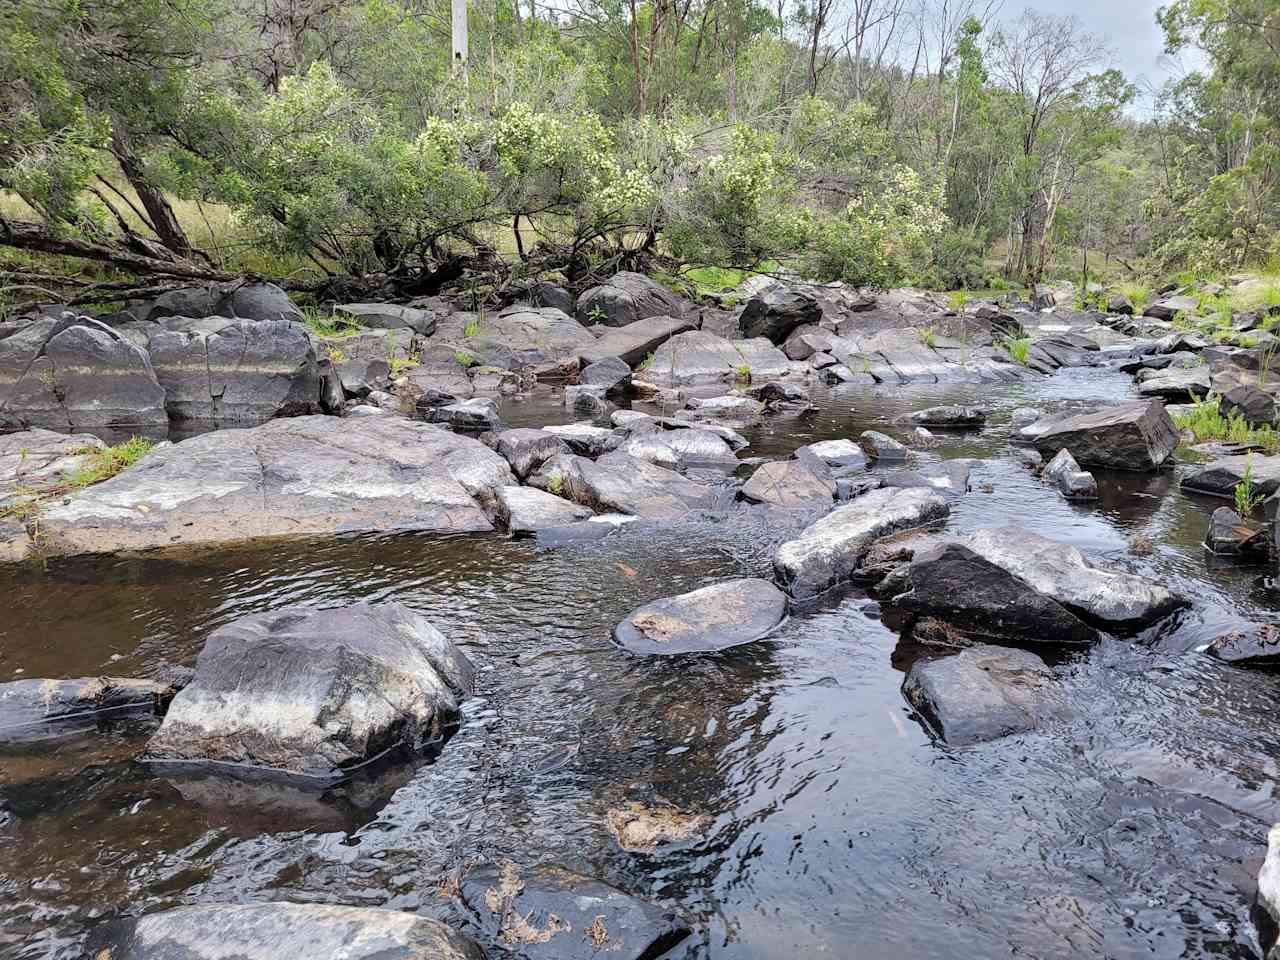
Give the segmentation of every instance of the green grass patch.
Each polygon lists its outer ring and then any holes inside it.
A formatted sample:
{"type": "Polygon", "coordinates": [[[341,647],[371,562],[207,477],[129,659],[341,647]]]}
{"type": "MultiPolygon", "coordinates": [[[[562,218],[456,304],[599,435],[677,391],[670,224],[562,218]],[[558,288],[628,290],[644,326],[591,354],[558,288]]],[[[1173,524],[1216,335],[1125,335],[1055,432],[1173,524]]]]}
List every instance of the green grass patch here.
{"type": "Polygon", "coordinates": [[[1266,425],[1253,427],[1238,412],[1225,417],[1221,411],[1217,394],[1209,394],[1205,399],[1196,403],[1187,411],[1174,416],[1174,422],[1180,430],[1189,430],[1197,443],[1213,441],[1255,446],[1272,455],[1280,449],[1280,437],[1272,427],[1266,425]]]}
{"type": "Polygon", "coordinates": [[[1122,296],[1129,300],[1133,306],[1135,313],[1140,313],[1152,300],[1152,289],[1143,283],[1129,281],[1131,282],[1121,282],[1115,285],[1115,290],[1122,296]]]}
{"type": "Polygon", "coordinates": [[[466,325],[463,332],[465,337],[471,338],[477,336],[480,331],[480,323],[478,318],[472,318],[466,325]]]}
{"type": "Polygon", "coordinates": [[[935,347],[937,342],[937,336],[933,327],[919,328],[917,332],[920,341],[923,345],[931,349],[935,347]]]}
{"type": "Polygon", "coordinates": [[[968,290],[962,289],[950,291],[947,295],[949,307],[953,310],[958,312],[964,308],[970,301],[970,294],[968,290]]]}
{"type": "Polygon", "coordinates": [[[1027,337],[1019,338],[1011,338],[1006,339],[1004,343],[1005,348],[1014,361],[1022,365],[1026,366],[1029,358],[1029,351],[1031,344],[1031,339],[1027,337]]]}
{"type": "Polygon", "coordinates": [[[303,307],[302,311],[304,315],[306,325],[316,336],[329,339],[347,337],[360,333],[364,329],[354,317],[326,312],[320,309],[312,307],[303,307]]]}
{"type": "Polygon", "coordinates": [[[468,352],[461,350],[455,352],[454,357],[457,362],[463,366],[469,368],[478,362],[476,358],[468,352]]]}
{"type": "Polygon", "coordinates": [[[103,448],[85,448],[79,451],[89,459],[69,475],[67,481],[73,489],[78,489],[101,482],[112,477],[141,460],[153,447],[153,441],[140,437],[133,437],[121,443],[103,448]]]}

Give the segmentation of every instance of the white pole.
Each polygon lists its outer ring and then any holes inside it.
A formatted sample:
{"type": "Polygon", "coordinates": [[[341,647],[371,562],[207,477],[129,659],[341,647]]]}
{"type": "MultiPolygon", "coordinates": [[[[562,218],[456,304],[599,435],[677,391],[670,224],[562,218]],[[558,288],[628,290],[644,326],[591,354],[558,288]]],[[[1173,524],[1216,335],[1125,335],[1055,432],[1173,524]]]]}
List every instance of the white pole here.
{"type": "Polygon", "coordinates": [[[452,68],[455,76],[465,74],[467,60],[468,40],[467,0],[452,0],[452,43],[453,55],[452,68]]]}

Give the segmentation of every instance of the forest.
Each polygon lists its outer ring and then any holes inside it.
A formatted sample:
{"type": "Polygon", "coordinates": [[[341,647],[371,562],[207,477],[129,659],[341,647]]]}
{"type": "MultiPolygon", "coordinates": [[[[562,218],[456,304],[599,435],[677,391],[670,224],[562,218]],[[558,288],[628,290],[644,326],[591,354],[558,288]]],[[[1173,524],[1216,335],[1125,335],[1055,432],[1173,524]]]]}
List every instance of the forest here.
{"type": "Polygon", "coordinates": [[[465,57],[453,57],[450,4],[431,0],[5,0],[0,43],[0,297],[11,307],[43,300],[103,305],[193,281],[266,276],[303,295],[336,298],[373,290],[418,296],[450,288],[487,292],[545,276],[579,287],[622,268],[653,270],[677,283],[714,283],[749,269],[876,287],[997,288],[1061,279],[1144,285],[1187,271],[1205,277],[1266,266],[1276,255],[1279,3],[1274,0],[1178,0],[1158,12],[1170,54],[1195,48],[1205,66],[1144,97],[1118,66],[1123,52],[1075,18],[1006,10],[990,0],[528,0],[475,0],[468,9],[465,57]]]}

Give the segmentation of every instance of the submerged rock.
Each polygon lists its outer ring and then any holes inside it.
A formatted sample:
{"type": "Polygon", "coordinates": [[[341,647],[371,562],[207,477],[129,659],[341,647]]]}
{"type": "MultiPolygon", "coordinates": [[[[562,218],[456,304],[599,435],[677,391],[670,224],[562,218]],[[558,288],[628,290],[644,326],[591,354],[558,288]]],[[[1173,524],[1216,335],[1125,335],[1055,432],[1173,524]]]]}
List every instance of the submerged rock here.
{"type": "Polygon", "coordinates": [[[114,720],[133,717],[161,717],[179,688],[179,683],[109,677],[94,677],[64,680],[29,679],[0,683],[0,743],[43,739],[77,732],[114,720]]]}
{"type": "Polygon", "coordinates": [[[918,425],[934,427],[963,428],[981,427],[986,421],[986,411],[980,407],[951,405],[934,407],[915,412],[910,415],[911,421],[918,425]]]}
{"type": "Polygon", "coordinates": [[[1217,637],[1208,645],[1207,652],[1219,660],[1242,666],[1272,667],[1280,662],[1280,623],[1261,622],[1242,624],[1217,637]]]}
{"type": "Polygon", "coordinates": [[[915,662],[903,683],[903,694],[931,731],[951,746],[967,746],[1030,730],[1045,718],[1060,710],[1053,672],[1038,656],[1027,651],[980,645],[943,659],[915,662]]]}
{"type": "Polygon", "coordinates": [[[1099,497],[1097,484],[1093,474],[1082,470],[1070,452],[1064,448],[1042,469],[1041,476],[1055,484],[1064,497],[1073,500],[1093,500],[1099,497]]]}
{"type": "Polygon", "coordinates": [[[628,852],[641,853],[651,853],[661,844],[684,841],[698,835],[712,820],[706,816],[689,814],[670,807],[651,807],[635,802],[628,802],[607,812],[606,821],[619,846],[628,852]]]}
{"type": "Polygon", "coordinates": [[[951,513],[947,501],[937,492],[920,488],[884,488],[865,493],[846,506],[839,507],[803,530],[797,538],[784,542],[775,553],[772,564],[779,583],[796,599],[810,599],[853,577],[863,557],[877,539],[899,531],[921,526],[945,519],[951,513]]]}
{"type": "Polygon", "coordinates": [[[739,579],[702,588],[688,593],[651,602],[631,612],[614,630],[614,640],[629,651],[649,655],[669,655],[713,651],[752,642],[766,636],[780,624],[786,615],[786,596],[771,583],[760,579],[739,579]]]}
{"type": "Polygon", "coordinates": [[[496,488],[516,482],[505,460],[479,442],[429,424],[391,417],[352,419],[317,416],[273,421],[256,428],[215,431],[152,451],[143,460],[110,479],[46,506],[41,517],[42,546],[51,555],[69,555],[192,544],[226,543],[273,536],[300,536],[362,531],[482,531],[492,529],[482,509],[496,488]]]}
{"type": "Polygon", "coordinates": [[[686,924],[658,905],[633,897],[608,884],[556,867],[544,866],[525,873],[508,860],[497,868],[475,871],[462,879],[458,897],[487,939],[506,945],[528,960],[600,960],[601,956],[623,960],[648,960],[662,956],[690,933],[686,924]]]}
{"type": "Polygon", "coordinates": [[[439,922],[400,911],[332,905],[274,902],[253,904],[207,904],[173,909],[113,922],[92,937],[91,956],[113,960],[277,960],[306,957],[315,960],[461,960],[485,960],[479,945],[439,922]]]}
{"type": "Polygon", "coordinates": [[[424,618],[398,603],[360,604],[330,609],[295,607],[246,616],[212,632],[198,658],[192,682],[175,697],[160,728],[148,745],[146,759],[153,763],[203,767],[229,764],[325,783],[343,779],[355,769],[396,750],[413,751],[443,744],[447,731],[457,723],[460,700],[473,689],[473,667],[457,648],[424,618]]]}
{"type": "Polygon", "coordinates": [[[1126,403],[1085,414],[1070,414],[1039,421],[1023,430],[1023,436],[1031,441],[1042,455],[1052,458],[1062,449],[1069,449],[1080,464],[1124,471],[1154,470],[1166,461],[1179,444],[1178,430],[1160,401],[1126,403]]]}
{"type": "Polygon", "coordinates": [[[801,460],[766,462],[756,470],[741,490],[742,498],[755,503],[767,503],[783,506],[801,506],[823,503],[829,504],[836,494],[836,484],[830,473],[820,461],[816,462],[817,469],[801,460]]]}

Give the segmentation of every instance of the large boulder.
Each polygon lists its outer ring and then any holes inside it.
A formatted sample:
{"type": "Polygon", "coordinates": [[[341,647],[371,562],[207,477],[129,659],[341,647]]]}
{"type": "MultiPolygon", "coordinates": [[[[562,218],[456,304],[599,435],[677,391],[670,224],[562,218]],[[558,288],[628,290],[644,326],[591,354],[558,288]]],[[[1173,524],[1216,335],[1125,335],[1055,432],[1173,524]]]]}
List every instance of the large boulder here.
{"type": "Polygon", "coordinates": [[[741,494],[744,499],[756,503],[765,503],[788,507],[830,503],[836,494],[836,485],[829,469],[820,461],[797,460],[768,462],[760,466],[742,488],[741,494]]]}
{"type": "Polygon", "coordinates": [[[472,691],[474,670],[464,655],[425,618],[398,603],[359,604],[333,609],[295,607],[245,616],[212,632],[198,658],[192,680],[174,699],[160,728],[148,744],[146,758],[150,763],[201,767],[228,764],[323,782],[343,779],[355,769],[392,752],[438,747],[458,718],[460,700],[472,691]]]}
{"type": "Polygon", "coordinates": [[[576,360],[581,350],[596,342],[594,336],[572,317],[553,307],[530,307],[526,305],[515,305],[493,314],[459,313],[440,319],[433,340],[448,345],[459,359],[468,365],[474,364],[517,370],[576,360]]]}
{"type": "Polygon", "coordinates": [[[612,357],[595,361],[584,368],[579,375],[579,383],[583,385],[603,388],[605,396],[614,398],[624,396],[631,390],[632,370],[623,360],[612,357]]]}
{"type": "Polygon", "coordinates": [[[206,904],[172,909],[110,923],[92,936],[89,956],[114,960],[255,960],[283,960],[287,958],[327,960],[485,960],[482,950],[472,941],[435,920],[393,910],[317,904],[272,902],[253,904],[206,904]]]}
{"type": "Polygon", "coordinates": [[[397,330],[404,329],[425,337],[430,336],[435,332],[437,321],[435,314],[429,311],[401,305],[381,303],[351,303],[336,306],[335,310],[353,318],[362,327],[381,330],[397,330]]]}
{"type": "Polygon", "coordinates": [[[1275,423],[1277,416],[1276,402],[1274,396],[1253,386],[1242,385],[1228,391],[1219,399],[1219,412],[1225,417],[1239,416],[1252,426],[1270,425],[1275,423]]]}
{"type": "Polygon", "coordinates": [[[166,429],[165,395],[146,352],[118,332],[90,318],[39,319],[0,341],[0,428],[14,429],[41,428],[67,432],[88,428],[127,428],[143,432],[166,429]]]}
{"type": "Polygon", "coordinates": [[[568,450],[567,446],[561,439],[546,431],[532,428],[514,428],[487,435],[483,438],[484,442],[506,459],[516,477],[522,481],[551,457],[568,450]]]}
{"type": "Polygon", "coordinates": [[[763,337],[777,345],[785,343],[792,332],[801,326],[818,324],[822,317],[822,308],[816,299],[803,290],[781,286],[772,288],[749,300],[738,320],[743,339],[763,337]]]}
{"type": "Polygon", "coordinates": [[[648,519],[676,519],[696,511],[711,509],[717,505],[717,494],[711,487],[689,480],[675,472],[615,450],[594,461],[576,455],[561,455],[549,459],[529,481],[532,485],[566,497],[600,512],[622,513],[648,519]]]}
{"type": "Polygon", "coordinates": [[[496,517],[499,523],[513,535],[519,536],[549,530],[558,530],[590,518],[594,514],[591,509],[534,487],[507,486],[498,489],[496,496],[496,517]]]}
{"type": "Polygon", "coordinates": [[[176,318],[165,321],[165,329],[150,337],[149,350],[156,377],[164,391],[166,409],[173,420],[260,422],[278,416],[292,416],[320,412],[321,381],[314,346],[304,327],[290,322],[176,318]]]}
{"type": "Polygon", "coordinates": [[[1248,454],[1220,458],[1187,473],[1181,481],[1181,489],[1211,496],[1233,499],[1235,490],[1248,474],[1255,493],[1264,496],[1275,493],[1280,487],[1280,456],[1266,456],[1248,454]]]}
{"type": "Polygon", "coordinates": [[[1133,574],[1095,567],[1076,549],[1014,526],[980,530],[961,540],[941,541],[915,553],[908,572],[908,590],[892,599],[896,605],[948,622],[965,634],[997,642],[1021,644],[1080,645],[1094,642],[1102,632],[1127,636],[1153,625],[1187,602],[1155,582],[1133,574]]]}
{"type": "Polygon", "coordinates": [[[845,475],[866,469],[868,462],[867,456],[860,446],[847,438],[840,438],[812,443],[797,449],[796,454],[798,458],[813,456],[820,460],[837,475],[845,475]]]}
{"type": "Polygon", "coordinates": [[[779,583],[797,600],[812,598],[854,576],[861,561],[875,541],[890,534],[943,520],[951,513],[947,502],[940,494],[921,488],[887,488],[870,491],[846,506],[839,507],[807,527],[794,539],[784,542],[774,554],[773,567],[779,583]]]}
{"type": "Polygon", "coordinates": [[[300,322],[304,320],[303,314],[280,287],[266,282],[247,283],[236,281],[231,283],[211,284],[166,292],[147,305],[133,311],[139,320],[159,321],[169,317],[186,317],[190,318],[223,317],[253,321],[285,321],[300,322]]]}
{"type": "Polygon", "coordinates": [[[670,338],[658,348],[643,375],[648,381],[667,386],[694,386],[728,382],[736,380],[769,379],[784,375],[790,370],[790,363],[782,352],[765,339],[730,341],[704,331],[690,331],[670,338]]]}
{"type": "Polygon", "coordinates": [[[599,360],[614,357],[633,367],[639,366],[663,344],[672,337],[695,329],[695,323],[683,317],[654,316],[640,319],[621,327],[609,330],[592,343],[585,343],[579,350],[579,361],[584,367],[599,360]]]}
{"type": "Polygon", "coordinates": [[[615,628],[613,634],[615,641],[631,652],[652,655],[669,655],[719,650],[755,641],[767,635],[781,623],[786,614],[786,596],[767,580],[747,578],[724,582],[646,604],[631,612],[615,628]]]}
{"type": "Polygon", "coordinates": [[[62,680],[29,679],[0,683],[0,743],[39,740],[76,732],[125,718],[162,716],[178,689],[176,683],[113,677],[94,677],[62,680]]]}
{"type": "Polygon", "coordinates": [[[903,694],[930,730],[949,745],[956,747],[985,742],[1032,729],[1045,718],[1058,712],[1061,706],[1052,670],[1038,656],[1027,651],[980,645],[939,660],[916,661],[903,683],[903,694]]]}
{"type": "Polygon", "coordinates": [[[1162,370],[1144,370],[1137,376],[1138,392],[1143,397],[1157,397],[1167,401],[1184,402],[1198,400],[1209,394],[1211,387],[1209,367],[1202,365],[1187,367],[1173,365],[1162,370]]]}
{"type": "Polygon", "coordinates": [[[1179,314],[1194,314],[1199,308],[1199,302],[1195,297],[1187,296],[1165,296],[1155,300],[1144,309],[1143,315],[1149,317],[1164,321],[1171,321],[1179,314]]]}
{"type": "Polygon", "coordinates": [[[579,296],[574,314],[580,322],[587,325],[601,324],[610,327],[623,327],[649,317],[682,317],[686,312],[686,303],[671,291],[642,274],[624,271],[616,274],[604,284],[588,289],[579,296]]]}
{"type": "Polygon", "coordinates": [[[483,531],[492,529],[483,510],[496,488],[516,482],[505,460],[479,442],[429,424],[391,417],[351,419],[318,416],[272,421],[260,427],[212,432],[151,452],[143,461],[110,479],[46,506],[40,521],[44,546],[52,555],[98,553],[189,544],[228,543],[263,537],[399,531],[483,531]]]}
{"type": "Polygon", "coordinates": [[[1039,421],[1022,430],[1023,437],[1029,439],[1044,457],[1051,458],[1061,449],[1069,449],[1080,464],[1124,471],[1154,470],[1165,462],[1177,447],[1179,440],[1178,429],[1159,400],[1126,403],[1088,413],[1068,414],[1039,421]]]}

